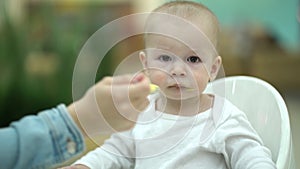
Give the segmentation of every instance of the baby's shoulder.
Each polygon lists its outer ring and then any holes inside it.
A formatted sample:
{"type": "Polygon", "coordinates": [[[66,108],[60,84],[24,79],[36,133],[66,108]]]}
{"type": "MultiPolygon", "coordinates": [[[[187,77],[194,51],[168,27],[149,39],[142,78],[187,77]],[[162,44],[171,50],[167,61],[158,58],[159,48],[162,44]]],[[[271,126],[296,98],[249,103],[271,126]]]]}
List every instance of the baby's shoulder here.
{"type": "Polygon", "coordinates": [[[246,114],[230,101],[227,99],[223,97],[219,96],[215,96],[214,102],[212,110],[212,115],[216,125],[220,125],[233,120],[235,121],[241,119],[246,119],[247,121],[247,117],[246,114]]]}

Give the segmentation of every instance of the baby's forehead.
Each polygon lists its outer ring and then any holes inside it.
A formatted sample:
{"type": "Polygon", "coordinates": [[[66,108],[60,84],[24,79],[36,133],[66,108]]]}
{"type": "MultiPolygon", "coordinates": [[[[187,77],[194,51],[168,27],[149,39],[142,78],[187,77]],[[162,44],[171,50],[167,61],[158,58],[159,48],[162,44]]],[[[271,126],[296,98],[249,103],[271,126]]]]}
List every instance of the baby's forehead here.
{"type": "Polygon", "coordinates": [[[201,44],[206,43],[214,45],[213,39],[214,39],[212,31],[214,29],[210,23],[204,19],[200,17],[191,17],[187,19],[172,15],[162,15],[161,17],[157,16],[153,16],[148,19],[148,23],[146,25],[145,34],[145,39],[147,42],[147,38],[149,34],[153,34],[162,35],[169,37],[171,37],[187,43],[195,42],[196,40],[201,41],[201,44]]]}
{"type": "Polygon", "coordinates": [[[199,43],[192,43],[192,41],[185,41],[179,38],[174,36],[170,36],[159,34],[149,34],[147,35],[146,46],[149,47],[167,49],[180,48],[184,48],[195,49],[201,47],[200,45],[199,47],[199,43]]]}
{"type": "Polygon", "coordinates": [[[192,28],[196,30],[197,28],[199,31],[203,31],[201,29],[207,26],[204,24],[209,23],[203,19],[199,18],[201,17],[192,16],[185,18],[173,15],[161,13],[154,13],[156,14],[151,14],[148,19],[146,24],[145,31],[149,31],[165,29],[174,29],[183,31],[187,29],[191,29],[192,28]]]}
{"type": "Polygon", "coordinates": [[[205,13],[190,15],[184,17],[165,13],[159,13],[155,12],[150,14],[146,22],[145,29],[145,33],[154,32],[164,34],[171,34],[171,36],[177,36],[182,37],[182,35],[186,35],[188,37],[198,36],[205,37],[208,41],[216,47],[218,36],[218,30],[219,32],[218,24],[215,19],[214,16],[209,13],[205,13]]]}

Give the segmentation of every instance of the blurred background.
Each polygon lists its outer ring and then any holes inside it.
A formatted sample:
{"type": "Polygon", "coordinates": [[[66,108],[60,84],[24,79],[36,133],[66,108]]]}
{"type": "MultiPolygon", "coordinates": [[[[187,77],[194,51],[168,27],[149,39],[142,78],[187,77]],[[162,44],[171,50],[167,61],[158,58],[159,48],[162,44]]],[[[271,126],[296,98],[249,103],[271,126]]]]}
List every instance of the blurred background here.
{"type": "MultiPolygon", "coordinates": [[[[147,12],[168,0],[33,0],[0,0],[0,127],[8,126],[11,121],[17,120],[28,114],[35,114],[41,110],[52,107],[60,103],[68,104],[72,102],[72,75],[76,59],[81,49],[90,36],[104,25],[120,17],[137,12],[147,12]]],[[[219,52],[222,57],[226,76],[235,75],[248,75],[255,76],[267,81],[277,88],[284,98],[288,106],[294,135],[295,150],[299,153],[299,136],[296,132],[300,127],[300,79],[298,73],[300,73],[300,14],[299,10],[300,4],[299,0],[289,0],[284,2],[277,0],[251,0],[246,1],[234,0],[219,1],[207,0],[195,0],[208,6],[219,18],[221,25],[221,33],[219,47],[219,52]]],[[[134,36],[118,43],[110,50],[102,63],[101,68],[97,73],[96,81],[107,75],[111,75],[120,61],[127,56],[143,48],[141,36],[134,36]]]]}

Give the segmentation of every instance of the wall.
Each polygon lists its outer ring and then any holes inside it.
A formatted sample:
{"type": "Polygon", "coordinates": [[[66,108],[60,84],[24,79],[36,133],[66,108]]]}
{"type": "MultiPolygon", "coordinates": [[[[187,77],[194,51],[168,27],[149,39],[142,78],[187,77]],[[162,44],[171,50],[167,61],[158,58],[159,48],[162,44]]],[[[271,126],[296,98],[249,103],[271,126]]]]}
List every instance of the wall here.
{"type": "Polygon", "coordinates": [[[202,3],[209,7],[218,17],[222,25],[227,26],[233,27],[240,23],[245,23],[246,21],[254,23],[262,23],[277,35],[279,39],[283,46],[289,49],[295,50],[299,49],[300,43],[299,15],[297,21],[297,7],[299,8],[299,0],[285,0],[287,1],[279,0],[249,0],[245,1],[237,0],[221,0],[217,1],[207,0],[196,0],[202,3]]]}

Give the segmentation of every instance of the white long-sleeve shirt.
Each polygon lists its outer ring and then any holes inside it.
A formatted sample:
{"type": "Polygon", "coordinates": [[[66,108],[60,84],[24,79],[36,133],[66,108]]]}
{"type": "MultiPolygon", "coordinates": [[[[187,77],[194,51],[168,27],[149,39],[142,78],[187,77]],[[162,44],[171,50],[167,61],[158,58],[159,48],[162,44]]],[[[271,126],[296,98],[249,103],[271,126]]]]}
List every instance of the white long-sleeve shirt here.
{"type": "Polygon", "coordinates": [[[150,104],[146,110],[140,115],[138,123],[132,130],[115,134],[100,147],[89,153],[74,164],[84,164],[92,169],[110,168],[117,169],[117,168],[154,169],[160,168],[165,169],[195,169],[272,169],[276,168],[272,160],[270,150],[263,146],[262,141],[247,119],[246,115],[226,99],[215,96],[213,107],[206,111],[193,116],[180,116],[168,114],[155,110],[155,105],[156,95],[150,96],[150,104]]]}

